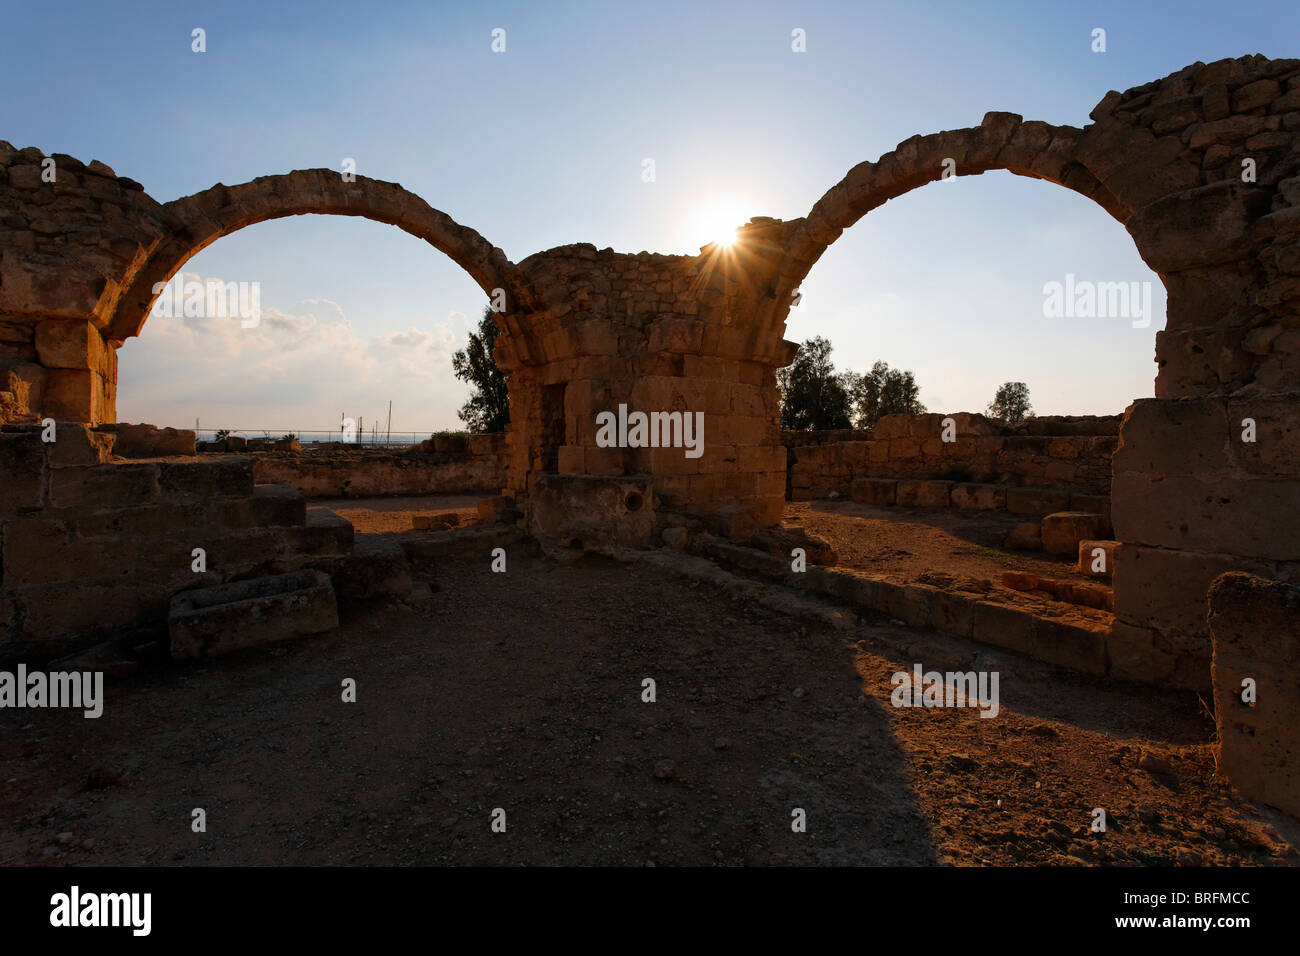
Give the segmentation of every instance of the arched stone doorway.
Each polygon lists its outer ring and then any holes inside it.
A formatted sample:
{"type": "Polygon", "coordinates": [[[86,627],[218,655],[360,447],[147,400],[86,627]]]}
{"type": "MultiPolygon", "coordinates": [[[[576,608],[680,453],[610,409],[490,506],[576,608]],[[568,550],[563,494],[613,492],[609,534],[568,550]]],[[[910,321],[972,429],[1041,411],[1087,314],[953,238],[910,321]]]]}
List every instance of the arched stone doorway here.
{"type": "Polygon", "coordinates": [[[1126,412],[1113,465],[1113,520],[1120,547],[1115,568],[1116,623],[1107,642],[1108,670],[1116,676],[1205,688],[1209,681],[1210,637],[1205,623],[1207,587],[1223,571],[1239,569],[1292,580],[1300,575],[1300,489],[1294,402],[1300,379],[1300,244],[1300,122],[1300,62],[1245,58],[1193,65],[1158,82],[1103,98],[1085,129],[1028,122],[1013,114],[989,113],[979,127],[913,137],[875,162],[857,165],[791,229],[768,301],[758,312],[759,334],[769,343],[782,337],[792,297],[819,257],[849,226],[890,199],[948,175],[968,175],[998,169],[1055,182],[1091,198],[1125,226],[1145,261],[1168,288],[1167,322],[1156,334],[1156,398],[1135,401],[1126,412]]]}

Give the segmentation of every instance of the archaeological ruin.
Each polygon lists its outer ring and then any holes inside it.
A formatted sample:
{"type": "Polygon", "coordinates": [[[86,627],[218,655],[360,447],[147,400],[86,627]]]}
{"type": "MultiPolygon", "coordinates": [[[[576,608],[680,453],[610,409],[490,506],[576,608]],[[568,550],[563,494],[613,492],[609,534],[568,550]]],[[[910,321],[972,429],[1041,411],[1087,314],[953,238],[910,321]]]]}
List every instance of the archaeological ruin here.
{"type": "Polygon", "coordinates": [[[314,626],[329,627],[334,589],[364,596],[402,591],[403,549],[388,544],[378,555],[354,546],[352,525],[328,512],[306,509],[305,497],[452,490],[492,495],[479,512],[558,548],[686,546],[775,578],[791,578],[786,539],[764,552],[743,544],[780,526],[787,502],[832,496],[880,505],[1010,513],[1028,524],[1021,537],[1072,555],[1083,542],[1113,558],[1105,619],[1068,623],[1013,613],[982,596],[842,574],[824,559],[796,584],[902,619],[1104,677],[1215,693],[1227,768],[1296,814],[1300,800],[1270,772],[1300,758],[1295,722],[1296,681],[1274,679],[1245,717],[1231,703],[1244,677],[1289,673],[1300,628],[1293,587],[1300,576],[1300,61],[1249,56],[1193,65],[1141,87],[1105,95],[1080,129],[990,111],[978,126],[911,137],[877,160],[857,164],[799,220],[750,219],[732,247],[707,246],[696,256],[621,253],[583,243],[548,249],[514,264],[491,242],[398,185],[324,169],[300,170],[161,202],[104,163],[0,143],[0,655],[45,661],[82,650],[116,629],[172,618],[178,658],[205,652],[198,616],[235,582],[271,579],[263,595],[294,594],[314,626]],[[970,414],[889,417],[868,434],[782,436],[775,374],[796,352],[783,335],[799,287],[828,247],[874,208],[942,177],[948,168],[961,177],[997,170],[1048,181],[1091,198],[1121,223],[1168,291],[1167,321],[1155,331],[1155,397],[1133,400],[1119,419],[1055,419],[1016,432],[970,414]],[[163,436],[116,422],[117,349],[145,328],[158,291],[200,249],[249,224],[307,213],[368,217],[420,237],[463,268],[500,307],[495,358],[509,380],[510,424],[504,439],[473,438],[474,447],[425,449],[436,458],[314,461],[272,452],[235,456],[196,452],[192,432],[163,436]],[[703,454],[691,458],[679,447],[598,442],[598,415],[623,406],[647,412],[703,413],[703,454]],[[1259,744],[1253,727],[1271,727],[1271,750],[1234,756],[1259,744]]]}

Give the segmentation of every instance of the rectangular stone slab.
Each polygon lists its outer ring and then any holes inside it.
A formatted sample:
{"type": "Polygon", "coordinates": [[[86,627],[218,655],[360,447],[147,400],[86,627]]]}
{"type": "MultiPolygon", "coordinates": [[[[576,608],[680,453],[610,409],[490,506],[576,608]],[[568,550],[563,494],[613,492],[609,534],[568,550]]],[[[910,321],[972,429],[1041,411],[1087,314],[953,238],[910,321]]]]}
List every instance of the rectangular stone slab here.
{"type": "Polygon", "coordinates": [[[226,654],[246,647],[272,643],[335,629],[338,625],[336,596],[328,575],[321,571],[307,570],[180,592],[172,598],[169,619],[172,659],[181,660],[226,654]]]}

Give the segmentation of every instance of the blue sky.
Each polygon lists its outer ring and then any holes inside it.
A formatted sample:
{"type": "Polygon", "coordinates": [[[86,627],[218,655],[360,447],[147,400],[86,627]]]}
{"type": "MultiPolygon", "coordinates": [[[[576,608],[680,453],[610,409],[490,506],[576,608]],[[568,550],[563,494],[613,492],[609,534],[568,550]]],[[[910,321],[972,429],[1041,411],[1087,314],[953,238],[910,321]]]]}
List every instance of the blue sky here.
{"type": "MultiPolygon", "coordinates": [[[[1259,2],[1237,12],[1219,3],[716,3],[225,3],[9,4],[0,49],[10,93],[0,105],[0,139],[106,162],[163,201],[266,174],[356,160],[358,173],[401,183],[520,260],[535,251],[580,240],[625,251],[693,252],[709,238],[706,210],[798,218],[850,168],[914,134],[975,125],[989,109],[1080,127],[1105,91],[1143,84],[1194,62],[1247,54],[1300,55],[1300,4],[1259,2]],[[806,30],[807,53],[791,52],[791,29],[806,30]],[[1094,27],[1107,30],[1107,52],[1089,50],[1094,27]],[[491,53],[491,30],[506,29],[506,53],[491,53]],[[206,30],[207,53],[190,51],[194,27],[206,30]],[[655,159],[656,182],[642,182],[641,162],[655,159]]],[[[931,409],[980,410],[1003,380],[1024,380],[1040,413],[1113,413],[1152,391],[1154,330],[1163,324],[1164,293],[1120,225],[1082,197],[1040,181],[993,173],[923,188],[884,206],[850,229],[812,270],[786,337],[827,336],[839,365],[862,371],[878,359],[913,370],[931,409]],[[1145,330],[1121,319],[1044,319],[1042,287],[1069,274],[1097,281],[1153,281],[1156,320],[1145,330]]],[[[482,309],[483,294],[450,260],[396,228],[349,218],[309,216],[259,224],[222,239],[189,261],[187,273],[259,283],[269,319],[255,336],[212,325],[153,319],[120,353],[119,418],[125,421],[305,429],[335,426],[342,412],[372,420],[393,400],[396,430],[452,428],[467,388],[452,377],[448,359],[482,309]]]]}

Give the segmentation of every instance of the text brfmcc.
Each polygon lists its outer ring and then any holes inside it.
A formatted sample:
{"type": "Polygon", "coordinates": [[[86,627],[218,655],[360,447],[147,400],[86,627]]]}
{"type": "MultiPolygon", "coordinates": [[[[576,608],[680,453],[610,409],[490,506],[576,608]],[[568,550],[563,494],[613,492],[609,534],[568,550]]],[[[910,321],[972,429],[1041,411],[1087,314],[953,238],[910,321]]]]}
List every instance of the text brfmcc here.
{"type": "Polygon", "coordinates": [[[659,411],[648,413],[637,411],[629,413],[626,404],[619,404],[617,413],[605,411],[596,414],[597,433],[596,445],[601,448],[621,447],[634,448],[685,448],[685,458],[698,459],[703,453],[704,412],[659,411]]]}

